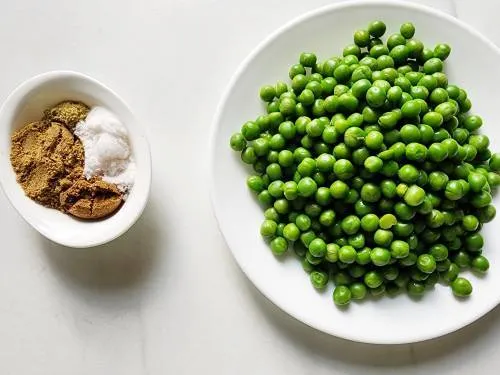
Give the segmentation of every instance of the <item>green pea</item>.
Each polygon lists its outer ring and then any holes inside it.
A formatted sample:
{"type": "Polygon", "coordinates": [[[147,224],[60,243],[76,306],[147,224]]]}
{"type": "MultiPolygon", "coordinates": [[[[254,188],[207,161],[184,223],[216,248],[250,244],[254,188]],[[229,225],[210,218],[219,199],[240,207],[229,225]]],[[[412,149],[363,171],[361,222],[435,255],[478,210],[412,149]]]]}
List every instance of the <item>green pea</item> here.
{"type": "Polygon", "coordinates": [[[384,22],[378,20],[376,21],[372,21],[368,26],[368,31],[371,36],[375,38],[379,38],[383,36],[386,30],[386,26],[384,22]]]}
{"type": "Polygon", "coordinates": [[[449,55],[451,51],[451,47],[447,44],[440,43],[442,44],[437,44],[434,49],[434,56],[442,60],[445,60],[449,55]]]}
{"type": "Polygon", "coordinates": [[[378,287],[383,284],[383,276],[377,271],[370,271],[365,274],[363,278],[365,285],[369,288],[373,289],[378,287]]]}
{"type": "Polygon", "coordinates": [[[424,201],[425,195],[425,191],[420,187],[416,185],[411,185],[405,193],[404,195],[404,199],[407,204],[413,207],[419,206],[424,201]]]}
{"type": "Polygon", "coordinates": [[[443,64],[442,60],[436,57],[433,57],[424,62],[423,69],[424,73],[428,74],[432,74],[437,72],[441,72],[443,69],[443,64]]]}
{"type": "Polygon", "coordinates": [[[312,284],[315,289],[323,289],[326,287],[329,278],[327,273],[322,271],[312,271],[310,274],[310,279],[312,284]]]}
{"type": "Polygon", "coordinates": [[[302,52],[299,59],[300,64],[304,66],[305,67],[310,67],[310,68],[314,67],[317,61],[317,58],[315,54],[314,53],[310,53],[302,52]]]}
{"type": "Polygon", "coordinates": [[[418,40],[413,39],[407,41],[406,45],[409,50],[409,56],[413,58],[416,58],[421,55],[422,52],[424,47],[422,42],[418,40]]]}
{"type": "Polygon", "coordinates": [[[388,264],[391,258],[391,253],[386,249],[378,247],[375,247],[375,248],[371,250],[370,255],[371,260],[374,265],[379,266],[384,266],[388,264]]]}
{"type": "Polygon", "coordinates": [[[235,133],[231,136],[230,141],[230,147],[235,151],[242,151],[245,149],[246,145],[246,141],[244,137],[241,133],[235,133]]]}
{"type": "Polygon", "coordinates": [[[307,197],[311,196],[315,194],[317,190],[317,185],[315,181],[312,178],[308,177],[304,177],[299,181],[298,186],[298,191],[300,195],[300,196],[307,197]]]}
{"type": "Polygon", "coordinates": [[[473,270],[480,273],[486,273],[488,270],[490,265],[488,260],[485,256],[479,255],[472,260],[471,265],[473,270]]]}
{"type": "Polygon", "coordinates": [[[386,94],[385,90],[381,88],[376,86],[372,86],[367,90],[366,95],[366,99],[368,104],[372,107],[377,108],[382,106],[385,102],[386,98],[386,94]]]}
{"type": "Polygon", "coordinates": [[[403,23],[400,28],[400,32],[403,37],[407,39],[411,39],[414,35],[415,33],[415,28],[413,24],[409,22],[405,22],[407,23],[403,23]]]}
{"type": "Polygon", "coordinates": [[[347,234],[350,235],[357,233],[361,225],[361,223],[360,219],[356,216],[352,215],[348,215],[342,220],[341,225],[342,230],[347,234]]]}
{"type": "Polygon", "coordinates": [[[405,149],[405,155],[408,160],[417,161],[423,161],[426,159],[428,150],[427,149],[424,145],[418,143],[413,142],[409,144],[408,144],[405,149]]]}
{"type": "Polygon", "coordinates": [[[383,161],[379,158],[375,156],[370,156],[365,160],[364,165],[366,169],[373,173],[378,172],[383,166],[383,161]]]}
{"type": "Polygon", "coordinates": [[[381,191],[379,187],[372,183],[366,183],[362,188],[360,194],[362,199],[366,202],[374,203],[375,202],[379,201],[381,197],[381,191]]]}
{"type": "Polygon", "coordinates": [[[461,277],[457,277],[451,284],[451,287],[454,295],[458,297],[465,297],[469,296],[472,292],[472,286],[470,282],[466,279],[461,277]]]}
{"type": "Polygon", "coordinates": [[[399,179],[403,182],[408,183],[415,183],[417,180],[419,176],[419,170],[412,165],[410,164],[405,164],[399,169],[398,174],[399,179]]]}
{"type": "Polygon", "coordinates": [[[435,112],[440,113],[443,117],[444,121],[448,120],[457,113],[457,109],[456,105],[449,101],[442,103],[435,107],[435,112]]]}
{"type": "Polygon", "coordinates": [[[333,170],[336,176],[341,180],[346,180],[350,178],[354,175],[354,171],[355,171],[354,167],[350,161],[346,159],[339,159],[334,163],[334,167],[333,170]]]}
{"type": "Polygon", "coordinates": [[[357,253],[353,246],[349,246],[351,245],[347,245],[341,247],[338,252],[338,256],[340,261],[346,264],[350,264],[355,262],[357,253]]]}
{"type": "Polygon", "coordinates": [[[400,259],[406,258],[408,256],[410,249],[408,243],[400,240],[396,240],[391,243],[390,247],[391,255],[393,258],[400,259]]]}
{"type": "Polygon", "coordinates": [[[336,305],[340,306],[344,306],[349,304],[352,296],[349,287],[348,287],[344,285],[340,285],[335,287],[333,294],[333,300],[336,305]]]}
{"type": "Polygon", "coordinates": [[[278,256],[282,255],[287,251],[288,247],[288,243],[286,239],[282,237],[275,237],[272,241],[271,239],[270,246],[271,250],[274,254],[278,256]]]}

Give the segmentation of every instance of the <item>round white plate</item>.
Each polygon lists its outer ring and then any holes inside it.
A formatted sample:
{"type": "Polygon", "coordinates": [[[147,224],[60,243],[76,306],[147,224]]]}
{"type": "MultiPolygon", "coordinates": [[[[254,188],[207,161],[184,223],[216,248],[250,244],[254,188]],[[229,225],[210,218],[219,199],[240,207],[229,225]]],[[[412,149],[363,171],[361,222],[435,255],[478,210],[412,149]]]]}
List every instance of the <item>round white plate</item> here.
{"type": "Polygon", "coordinates": [[[451,83],[456,83],[466,89],[473,104],[473,110],[482,116],[485,123],[483,129],[490,137],[493,150],[499,150],[500,130],[498,123],[500,112],[500,52],[493,44],[471,28],[452,17],[428,8],[403,2],[383,1],[364,1],[344,3],[320,9],[297,19],[280,29],[261,44],[243,63],[233,78],[221,102],[214,124],[211,148],[211,189],[213,205],[222,232],[238,264],[259,290],[279,307],[297,319],[323,332],[359,342],[384,344],[407,343],[431,339],[466,326],[488,312],[500,302],[500,238],[498,234],[500,218],[486,225],[484,231],[486,242],[485,252],[491,263],[490,273],[482,279],[471,277],[474,289],[473,295],[463,302],[453,297],[450,289],[439,285],[435,291],[426,294],[422,300],[414,301],[405,295],[351,304],[348,309],[340,310],[332,303],[332,286],[322,294],[314,290],[300,264],[292,254],[277,260],[259,235],[259,228],[263,218],[263,211],[247,189],[245,181],[249,171],[240,160],[239,155],[229,148],[229,138],[246,120],[253,119],[265,110],[257,94],[261,85],[287,80],[289,67],[296,62],[302,51],[315,51],[320,59],[341,54],[343,46],[352,43],[353,31],[364,27],[374,19],[382,19],[387,25],[389,34],[398,31],[401,23],[411,20],[416,26],[416,37],[432,48],[437,42],[446,42],[452,46],[452,53],[446,63],[446,69],[451,83]]]}

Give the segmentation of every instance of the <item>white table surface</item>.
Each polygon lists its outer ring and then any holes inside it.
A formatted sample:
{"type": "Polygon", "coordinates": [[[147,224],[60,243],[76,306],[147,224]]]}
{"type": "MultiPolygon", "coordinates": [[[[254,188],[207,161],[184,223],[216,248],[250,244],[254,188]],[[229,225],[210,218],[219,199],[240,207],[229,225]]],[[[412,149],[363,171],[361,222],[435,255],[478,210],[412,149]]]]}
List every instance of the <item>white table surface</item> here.
{"type": "MultiPolygon", "coordinates": [[[[107,245],[89,250],[71,250],[48,242],[26,224],[0,193],[0,252],[0,375],[76,375],[101,374],[126,375],[195,374],[435,374],[497,374],[500,363],[500,312],[498,308],[476,323],[453,334],[430,342],[398,346],[375,346],[352,343],[316,332],[286,315],[256,291],[237,266],[219,233],[210,205],[207,187],[207,145],[210,126],[219,98],[238,64],[265,36],[285,22],[309,10],[329,3],[333,0],[142,0],[87,0],[3,1],[0,16],[1,73],[0,100],[4,99],[19,82],[37,73],[55,69],[71,69],[90,74],[116,90],[129,104],[150,133],[154,173],[151,200],[142,218],[125,236],[107,245]]],[[[426,0],[430,4],[451,13],[488,35],[495,43],[500,44],[500,30],[497,24],[500,2],[473,0],[426,0]]]]}

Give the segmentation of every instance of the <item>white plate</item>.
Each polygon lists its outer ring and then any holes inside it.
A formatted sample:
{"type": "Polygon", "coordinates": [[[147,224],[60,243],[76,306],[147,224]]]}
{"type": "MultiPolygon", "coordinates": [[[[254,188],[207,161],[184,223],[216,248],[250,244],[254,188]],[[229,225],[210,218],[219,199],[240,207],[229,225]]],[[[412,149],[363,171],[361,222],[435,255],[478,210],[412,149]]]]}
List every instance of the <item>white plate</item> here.
{"type": "Polygon", "coordinates": [[[466,89],[473,104],[473,110],[483,117],[485,124],[482,128],[489,134],[493,150],[499,150],[500,131],[498,125],[500,94],[500,52],[493,44],[473,29],[450,16],[424,7],[403,2],[381,1],[365,1],[344,3],[320,9],[295,20],[279,30],[262,43],[243,63],[233,78],[221,102],[214,124],[211,148],[211,189],[213,205],[222,232],[238,264],[259,290],[279,307],[297,319],[317,329],[333,335],[360,342],[387,344],[416,342],[437,337],[466,326],[491,310],[500,302],[500,238],[496,233],[500,218],[485,226],[486,244],[485,252],[491,263],[490,273],[482,279],[472,277],[474,293],[468,300],[460,301],[453,297],[450,289],[440,286],[417,302],[404,295],[392,299],[388,298],[351,304],[347,310],[341,310],[334,306],[331,296],[332,286],[322,294],[314,290],[296,258],[291,255],[282,259],[276,259],[258,234],[263,217],[263,211],[247,189],[245,182],[249,171],[241,162],[238,154],[229,149],[229,138],[246,121],[254,118],[264,110],[258,96],[259,86],[280,80],[287,80],[289,67],[296,62],[301,51],[315,51],[321,59],[341,53],[343,46],[352,43],[352,33],[359,28],[363,28],[374,19],[381,19],[388,25],[388,33],[397,32],[401,23],[411,20],[416,26],[416,37],[432,48],[438,42],[448,42],[452,47],[452,54],[445,64],[451,82],[458,84],[466,89]]]}

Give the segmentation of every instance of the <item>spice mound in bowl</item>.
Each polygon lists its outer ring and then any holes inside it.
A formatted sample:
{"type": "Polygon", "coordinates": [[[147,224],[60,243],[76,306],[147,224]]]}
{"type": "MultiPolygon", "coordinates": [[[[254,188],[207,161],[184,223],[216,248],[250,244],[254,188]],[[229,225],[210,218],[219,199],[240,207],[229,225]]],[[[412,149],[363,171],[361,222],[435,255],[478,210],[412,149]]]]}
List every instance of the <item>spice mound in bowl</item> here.
{"type": "Polygon", "coordinates": [[[42,118],[38,121],[28,123],[12,135],[10,159],[18,182],[28,197],[43,205],[86,220],[99,219],[110,216],[120,208],[133,184],[135,172],[135,166],[128,140],[127,130],[115,115],[105,108],[97,106],[92,108],[81,102],[75,101],[64,101],[46,110],[42,118]]]}
{"type": "Polygon", "coordinates": [[[119,95],[98,81],[81,73],[68,71],[52,71],[29,78],[12,91],[0,109],[0,183],[6,197],[24,220],[46,238],[56,243],[73,248],[86,248],[104,244],[122,235],[139,219],[149,199],[152,171],[150,150],[146,130],[119,95]]]}

